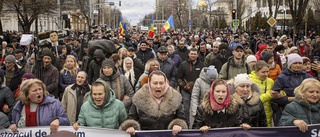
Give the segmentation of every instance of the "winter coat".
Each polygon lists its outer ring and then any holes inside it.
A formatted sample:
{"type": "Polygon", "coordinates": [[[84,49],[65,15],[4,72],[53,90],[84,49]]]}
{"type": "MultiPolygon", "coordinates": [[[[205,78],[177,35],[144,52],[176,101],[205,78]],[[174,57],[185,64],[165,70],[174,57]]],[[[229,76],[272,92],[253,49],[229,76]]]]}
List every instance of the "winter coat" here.
{"type": "Polygon", "coordinates": [[[160,65],[160,68],[163,73],[165,73],[166,77],[170,80],[170,85],[171,87],[175,87],[176,85],[176,76],[178,69],[179,68],[176,68],[173,61],[169,58],[168,58],[163,61],[162,60],[158,58],[159,59],[157,59],[160,65]]]}
{"type": "Polygon", "coordinates": [[[190,103],[191,112],[192,116],[195,116],[197,111],[197,107],[200,105],[203,98],[207,91],[208,92],[210,89],[211,83],[213,82],[206,74],[204,70],[208,68],[206,67],[204,67],[201,71],[199,78],[197,78],[194,84],[194,85],[191,97],[191,105],[190,103]]]}
{"type": "Polygon", "coordinates": [[[11,109],[15,106],[14,105],[15,102],[13,93],[4,83],[4,85],[0,90],[0,108],[1,108],[0,112],[2,112],[2,108],[4,104],[7,104],[10,110],[13,110],[11,109]]]}
{"type": "Polygon", "coordinates": [[[268,77],[272,79],[273,81],[277,81],[276,80],[278,76],[279,75],[280,75],[282,71],[281,67],[277,64],[276,63],[274,68],[271,67],[269,70],[269,74],[268,77]]]}
{"type": "MultiPolygon", "coordinates": [[[[25,72],[22,68],[17,67],[19,66],[17,65],[14,66],[15,70],[14,71],[14,75],[11,80],[9,85],[8,86],[11,90],[12,91],[17,91],[15,90],[19,87],[17,86],[20,85],[22,80],[21,79],[22,75],[23,76],[25,72]]],[[[6,71],[6,67],[4,65],[3,70],[6,71]]]]}
{"type": "Polygon", "coordinates": [[[243,57],[241,64],[239,65],[235,64],[234,59],[234,57],[232,57],[228,60],[229,61],[224,64],[223,65],[219,73],[219,78],[222,79],[228,80],[235,77],[237,74],[244,73],[250,74],[252,70],[250,66],[246,63],[245,59],[243,57]],[[227,67],[229,66],[229,68],[227,67]],[[227,69],[228,68],[228,71],[227,69]]]}
{"type": "Polygon", "coordinates": [[[263,81],[256,75],[255,71],[252,71],[250,75],[249,73],[250,80],[256,84],[259,88],[260,92],[260,99],[264,106],[264,107],[266,114],[267,121],[268,125],[268,127],[271,127],[272,125],[272,120],[273,112],[271,107],[271,103],[272,97],[270,93],[270,91],[274,84],[274,82],[271,78],[267,78],[267,79],[263,81]]]}
{"type": "Polygon", "coordinates": [[[127,110],[127,112],[130,108],[131,104],[131,100],[134,93],[134,91],[128,80],[125,76],[120,74],[118,70],[115,74],[114,74],[110,76],[106,76],[102,73],[102,69],[101,68],[100,75],[100,79],[104,80],[110,88],[114,91],[116,95],[116,99],[117,99],[123,102],[127,110]],[[117,78],[121,79],[120,80],[120,87],[117,87],[117,78]],[[124,101],[124,96],[129,96],[129,99],[125,100],[124,101]],[[119,92],[118,94],[118,90],[120,90],[120,93],[119,92]],[[120,98],[119,95],[119,93],[120,94],[120,98]]]}
{"type": "Polygon", "coordinates": [[[51,64],[47,68],[43,68],[43,72],[42,77],[41,79],[46,86],[47,89],[49,93],[55,96],[56,97],[58,97],[59,91],[58,85],[59,83],[59,73],[58,69],[51,64]]]}
{"type": "Polygon", "coordinates": [[[157,103],[149,92],[149,85],[145,84],[141,89],[137,91],[132,100],[133,103],[131,107],[128,115],[128,119],[121,124],[120,129],[125,130],[130,127],[134,127],[135,130],[161,130],[172,129],[174,125],[178,125],[182,127],[183,130],[188,128],[184,114],[183,106],[182,101],[182,97],[180,93],[171,87],[169,87],[167,91],[163,96],[162,100],[160,104],[157,103]]]}
{"type": "Polygon", "coordinates": [[[293,121],[296,120],[302,120],[309,125],[310,124],[319,124],[320,122],[320,104],[319,100],[316,104],[312,104],[307,101],[302,95],[296,95],[296,99],[292,102],[287,105],[282,113],[282,116],[279,122],[279,126],[294,126],[293,121]]]}
{"type": "Polygon", "coordinates": [[[198,107],[193,126],[193,129],[199,129],[203,126],[208,126],[212,128],[234,127],[239,127],[242,122],[241,118],[239,114],[239,110],[237,102],[231,97],[230,104],[226,107],[224,112],[220,111],[222,112],[215,111],[211,109],[210,101],[209,96],[210,98],[210,92],[207,92],[204,97],[200,106],[198,107]]]}
{"type": "Polygon", "coordinates": [[[182,61],[181,57],[177,54],[173,53],[172,55],[168,54],[168,57],[172,59],[173,60],[176,67],[179,68],[179,67],[182,62],[182,61]]]}
{"type": "Polygon", "coordinates": [[[0,112],[0,129],[4,129],[9,127],[10,126],[10,122],[8,116],[2,112],[0,112]]]}
{"type": "Polygon", "coordinates": [[[34,66],[35,65],[30,62],[30,57],[27,61],[27,62],[24,67],[23,69],[24,69],[26,73],[32,73],[32,72],[34,68],[33,69],[34,66]]]}
{"type": "Polygon", "coordinates": [[[204,61],[206,57],[209,53],[209,52],[207,49],[205,53],[199,51],[198,54],[198,58],[201,62],[205,62],[204,61]]]}
{"type": "Polygon", "coordinates": [[[205,57],[204,62],[204,66],[207,67],[210,65],[211,60],[215,58],[216,56],[216,54],[212,52],[211,52],[205,57]]]}
{"type": "Polygon", "coordinates": [[[220,72],[222,67],[228,60],[228,58],[224,59],[223,57],[220,56],[222,55],[218,54],[211,60],[210,61],[210,62],[208,66],[213,65],[214,65],[217,70],[217,72],[220,72]]]}
{"type": "MultiPolygon", "coordinates": [[[[60,126],[68,126],[71,124],[70,123],[61,102],[53,97],[44,95],[43,101],[38,107],[36,112],[37,116],[37,126],[50,126],[51,122],[58,118],[60,123],[60,126]]],[[[24,106],[21,101],[22,100],[19,100],[14,107],[12,111],[12,119],[11,124],[16,124],[18,125],[19,120],[21,117],[21,112],[24,106]]]]}
{"type": "Polygon", "coordinates": [[[59,86],[62,91],[64,91],[66,87],[70,85],[75,83],[76,81],[76,75],[73,75],[69,72],[71,71],[66,70],[65,69],[63,74],[60,73],[59,82],[59,86]]]}
{"type": "MultiPolygon", "coordinates": [[[[96,106],[93,100],[91,95],[89,95],[88,100],[87,102],[86,102],[82,105],[78,120],[79,125],[84,126],[101,128],[105,128],[118,129],[120,124],[127,118],[127,115],[126,110],[122,102],[116,99],[116,96],[114,91],[110,89],[110,97],[108,101],[105,105],[100,107],[96,106]]],[[[103,84],[107,85],[106,83],[103,84]]]]}
{"type": "Polygon", "coordinates": [[[259,98],[260,96],[259,92],[260,92],[259,88],[253,84],[252,88],[251,89],[251,97],[245,100],[237,93],[235,91],[235,87],[229,88],[235,92],[232,94],[232,96],[238,104],[239,106],[239,114],[242,120],[242,122],[248,124],[252,127],[266,127],[267,125],[266,115],[263,104],[262,103],[259,98]]]}
{"type": "MultiPolygon", "coordinates": [[[[72,125],[76,122],[77,104],[77,92],[75,88],[72,88],[76,85],[74,84],[67,86],[65,90],[64,91],[63,97],[61,101],[62,104],[65,109],[66,112],[71,125],[72,125]]],[[[90,91],[87,91],[87,92],[83,97],[83,103],[87,101],[90,93],[90,91]]],[[[90,90],[92,88],[88,89],[90,90]]]]}
{"type": "Polygon", "coordinates": [[[149,59],[155,58],[154,53],[153,55],[152,49],[147,48],[145,51],[142,51],[140,48],[136,53],[137,58],[141,59],[143,65],[145,65],[149,59]]]}
{"type": "Polygon", "coordinates": [[[278,77],[274,84],[273,88],[271,89],[274,91],[279,91],[283,90],[286,94],[286,96],[281,98],[275,99],[273,99],[273,102],[277,103],[284,106],[289,103],[288,101],[288,97],[294,97],[294,89],[299,86],[304,79],[309,78],[313,78],[310,74],[305,72],[306,71],[294,72],[287,68],[286,67],[278,77]]]}
{"type": "Polygon", "coordinates": [[[188,59],[189,50],[185,47],[182,49],[179,47],[177,49],[176,47],[175,54],[176,54],[180,56],[182,60],[182,62],[189,60],[188,59]]]}
{"type": "Polygon", "coordinates": [[[96,51],[95,49],[93,56],[93,60],[89,63],[88,76],[89,76],[88,79],[89,84],[90,84],[95,81],[99,78],[100,74],[101,65],[103,61],[105,58],[105,57],[102,50],[101,49],[97,49],[96,51]],[[96,58],[100,58],[100,61],[96,60],[96,58]]]}

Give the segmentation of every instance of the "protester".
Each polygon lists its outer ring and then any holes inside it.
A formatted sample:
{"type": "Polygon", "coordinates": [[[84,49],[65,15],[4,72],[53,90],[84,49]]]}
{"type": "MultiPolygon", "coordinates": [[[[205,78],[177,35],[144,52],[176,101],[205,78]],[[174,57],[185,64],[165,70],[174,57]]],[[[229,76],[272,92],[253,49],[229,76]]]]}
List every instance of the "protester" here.
{"type": "Polygon", "coordinates": [[[16,64],[16,59],[13,55],[9,55],[5,57],[5,66],[3,66],[3,69],[5,72],[6,85],[12,90],[10,91],[15,91],[21,83],[21,79],[22,75],[26,72],[23,69],[16,64]]]}
{"type": "Polygon", "coordinates": [[[246,61],[252,69],[254,69],[257,62],[257,60],[255,56],[253,55],[249,55],[246,59],[246,61]]]}
{"type": "Polygon", "coordinates": [[[89,84],[88,83],[88,77],[87,73],[83,71],[79,71],[76,76],[76,80],[74,84],[70,85],[65,88],[63,96],[61,102],[63,106],[64,107],[71,125],[77,121],[79,119],[78,118],[82,104],[88,100],[88,98],[91,88],[89,84]]]}
{"type": "Polygon", "coordinates": [[[77,122],[73,124],[73,128],[78,131],[79,126],[96,127],[101,128],[105,128],[118,129],[120,124],[127,118],[127,114],[125,108],[125,107],[122,102],[116,99],[116,93],[108,86],[106,82],[100,79],[98,79],[98,80],[92,83],[92,87],[88,101],[83,104],[81,108],[79,116],[77,122]]]}
{"type": "Polygon", "coordinates": [[[144,73],[142,74],[141,75],[138,80],[138,83],[137,83],[135,88],[136,90],[134,91],[138,91],[143,85],[139,85],[141,84],[139,83],[143,77],[144,78],[146,76],[148,76],[148,71],[149,73],[150,68],[158,68],[156,69],[160,70],[160,63],[155,59],[152,59],[148,60],[148,61],[145,66],[144,73]]]}
{"type": "Polygon", "coordinates": [[[270,66],[269,73],[268,77],[270,78],[274,81],[276,81],[277,77],[281,74],[282,70],[280,66],[279,65],[275,63],[274,56],[272,53],[267,52],[263,52],[262,55],[261,60],[262,60],[269,64],[269,65],[270,66]]]}
{"type": "Polygon", "coordinates": [[[62,67],[62,70],[60,72],[59,82],[59,86],[61,91],[64,92],[65,88],[70,85],[76,82],[76,76],[79,70],[78,65],[76,59],[73,55],[67,55],[66,58],[65,62],[62,67]]]}
{"type": "Polygon", "coordinates": [[[89,66],[88,75],[91,77],[88,77],[88,80],[89,84],[90,84],[98,79],[100,75],[100,71],[101,65],[105,58],[105,57],[102,50],[100,49],[98,49],[94,51],[93,55],[93,59],[90,63],[89,66]]]}
{"type": "Polygon", "coordinates": [[[18,130],[17,128],[29,127],[38,126],[50,126],[50,132],[57,132],[59,126],[66,126],[70,125],[69,121],[62,105],[59,100],[55,99],[54,97],[48,96],[49,94],[44,83],[37,79],[30,79],[23,82],[21,86],[21,93],[19,97],[20,100],[17,102],[12,111],[12,119],[11,123],[10,128],[12,132],[17,132],[18,130]]]}
{"type": "Polygon", "coordinates": [[[320,96],[319,97],[320,89],[320,83],[319,81],[315,79],[307,78],[294,90],[295,98],[295,100],[287,105],[286,106],[282,114],[282,116],[279,122],[279,126],[297,126],[301,132],[307,132],[308,130],[308,125],[313,124],[319,124],[320,122],[320,114],[319,112],[320,104],[319,100],[320,96]]]}
{"type": "Polygon", "coordinates": [[[182,101],[182,97],[180,93],[171,87],[167,83],[167,79],[164,73],[160,71],[155,71],[149,75],[149,80],[148,85],[144,85],[141,89],[137,91],[133,97],[132,101],[133,103],[131,107],[128,115],[128,119],[121,124],[120,129],[125,131],[133,136],[135,134],[135,130],[163,130],[168,129],[172,130],[172,134],[175,135],[179,133],[183,129],[188,129],[186,119],[184,115],[182,101]]]}
{"type": "Polygon", "coordinates": [[[142,72],[136,67],[135,66],[132,58],[128,57],[127,57],[125,58],[124,59],[123,64],[124,76],[129,80],[130,84],[131,85],[133,89],[135,89],[135,85],[136,85],[140,76],[142,72]]]}
{"type": "MultiPolygon", "coordinates": [[[[26,80],[29,79],[33,79],[36,77],[31,73],[26,73],[22,76],[21,81],[21,83],[26,80]]],[[[18,85],[18,87],[16,91],[14,91],[14,97],[16,100],[19,96],[21,91],[21,85],[22,84],[18,85]]]]}
{"type": "Polygon", "coordinates": [[[0,112],[2,112],[6,114],[7,116],[11,111],[13,107],[15,102],[14,100],[14,96],[12,92],[9,87],[6,86],[5,77],[4,78],[5,73],[4,70],[0,69],[0,112]]]}

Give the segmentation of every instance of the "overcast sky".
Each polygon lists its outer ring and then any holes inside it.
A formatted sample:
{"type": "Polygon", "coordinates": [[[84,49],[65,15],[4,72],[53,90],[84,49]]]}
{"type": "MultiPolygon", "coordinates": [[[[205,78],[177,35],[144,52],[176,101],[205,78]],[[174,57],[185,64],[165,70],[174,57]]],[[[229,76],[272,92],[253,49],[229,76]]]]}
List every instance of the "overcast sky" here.
{"type": "MultiPolygon", "coordinates": [[[[147,14],[155,11],[155,0],[121,0],[121,6],[120,8],[118,4],[115,4],[121,11],[124,18],[128,19],[132,26],[133,25],[137,25],[137,24],[139,21],[141,19],[147,14]]],[[[201,0],[193,0],[193,4],[194,8],[196,4],[197,3],[201,0]]],[[[118,3],[118,1],[114,0],[109,0],[110,2],[112,1],[116,3],[118,3]]]]}

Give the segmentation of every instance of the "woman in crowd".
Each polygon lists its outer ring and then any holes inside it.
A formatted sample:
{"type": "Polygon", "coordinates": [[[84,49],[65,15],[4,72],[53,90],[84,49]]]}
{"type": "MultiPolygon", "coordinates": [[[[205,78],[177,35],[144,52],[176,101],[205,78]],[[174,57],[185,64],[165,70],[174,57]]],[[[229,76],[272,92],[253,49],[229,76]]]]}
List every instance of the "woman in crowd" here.
{"type": "Polygon", "coordinates": [[[79,70],[78,65],[76,59],[73,55],[67,55],[65,62],[61,71],[60,72],[59,82],[59,86],[62,91],[64,91],[66,87],[76,82],[76,76],[79,70]]]}
{"type": "Polygon", "coordinates": [[[274,106],[273,110],[274,108],[273,114],[274,112],[275,118],[274,116],[275,125],[277,125],[282,113],[283,108],[289,103],[293,101],[295,99],[294,94],[294,89],[299,86],[302,81],[307,78],[314,78],[309,74],[302,70],[302,59],[300,55],[293,53],[289,55],[288,56],[288,67],[284,69],[275,82],[273,87],[271,91],[271,94],[273,98],[272,101],[277,104],[277,105],[276,109],[274,106]],[[283,90],[284,92],[281,91],[283,90]]]}
{"type": "Polygon", "coordinates": [[[318,80],[309,78],[304,80],[303,81],[294,91],[295,96],[295,100],[287,105],[284,110],[282,114],[282,116],[279,122],[280,127],[281,126],[297,126],[301,132],[305,132],[308,131],[308,125],[313,124],[319,124],[320,122],[320,104],[319,100],[320,96],[320,83],[318,80]]]}
{"type": "Polygon", "coordinates": [[[50,132],[56,132],[59,126],[69,126],[70,124],[66,114],[62,105],[59,100],[55,99],[54,97],[48,96],[49,94],[44,83],[37,79],[30,79],[23,82],[21,86],[21,92],[19,98],[20,100],[17,102],[12,111],[12,119],[11,124],[9,128],[14,132],[16,132],[19,130],[17,128],[37,126],[50,126],[50,132]]]}
{"type": "Polygon", "coordinates": [[[106,82],[100,79],[98,79],[98,80],[92,83],[92,87],[88,101],[84,103],[81,109],[77,122],[73,124],[74,130],[78,130],[79,126],[96,127],[101,128],[105,128],[118,129],[120,124],[127,118],[127,114],[124,106],[122,102],[116,99],[116,95],[112,89],[108,86],[106,82]]]}
{"type": "Polygon", "coordinates": [[[234,92],[231,91],[232,95],[232,96],[239,105],[239,114],[242,120],[242,122],[246,123],[252,127],[266,127],[267,125],[266,115],[263,104],[262,103],[259,98],[260,98],[260,89],[253,83],[251,81],[248,75],[246,74],[239,74],[233,79],[235,80],[230,80],[231,85],[231,90],[234,90],[234,92]]]}
{"type": "Polygon", "coordinates": [[[133,97],[133,103],[131,107],[128,115],[128,119],[121,124],[120,129],[124,130],[134,136],[136,130],[159,130],[172,129],[172,134],[175,135],[183,129],[188,129],[186,119],[184,115],[182,101],[182,97],[180,93],[168,85],[166,76],[163,72],[159,71],[153,71],[149,76],[149,82],[140,89],[136,93],[133,97]]]}
{"type": "Polygon", "coordinates": [[[34,70],[33,69],[35,62],[35,54],[34,53],[32,54],[31,55],[27,60],[27,62],[23,69],[24,69],[26,73],[30,73],[34,70]]]}
{"type": "Polygon", "coordinates": [[[261,60],[257,62],[255,66],[254,71],[249,74],[250,80],[257,85],[260,91],[260,99],[264,106],[264,111],[265,109],[267,122],[268,127],[271,127],[272,125],[272,120],[273,112],[271,106],[271,101],[272,97],[270,93],[270,91],[274,84],[274,81],[270,78],[268,76],[270,66],[265,61],[261,60]]]}
{"type": "Polygon", "coordinates": [[[166,48],[168,48],[168,57],[172,59],[173,60],[176,67],[179,68],[179,67],[182,62],[182,61],[181,57],[177,54],[175,53],[175,49],[173,45],[170,45],[166,48]]]}
{"type": "MultiPolygon", "coordinates": [[[[148,76],[149,69],[152,68],[158,68],[159,71],[160,69],[160,65],[158,61],[156,60],[158,59],[152,59],[148,60],[145,66],[145,69],[143,75],[142,73],[138,80],[139,81],[146,76],[148,76]]],[[[138,81],[135,88],[137,89],[134,91],[138,91],[143,85],[140,85],[140,84],[138,81]]]]}
{"type": "Polygon", "coordinates": [[[217,79],[211,84],[210,91],[205,94],[201,104],[198,108],[196,113],[195,120],[193,125],[193,129],[199,129],[204,132],[206,132],[211,128],[233,127],[237,127],[241,125],[244,129],[249,129],[250,125],[246,124],[242,124],[242,121],[239,115],[239,110],[237,102],[233,98],[230,94],[230,90],[227,83],[223,80],[221,79],[217,79]]]}
{"type": "Polygon", "coordinates": [[[197,111],[197,107],[200,105],[203,98],[207,91],[208,92],[210,89],[210,87],[213,81],[218,77],[218,73],[216,68],[214,68],[216,67],[212,65],[208,67],[204,67],[201,72],[199,76],[200,77],[196,79],[192,92],[191,99],[191,114],[193,117],[195,116],[197,111]]]}
{"type": "Polygon", "coordinates": [[[75,123],[78,119],[78,118],[82,104],[88,100],[88,98],[91,88],[90,90],[90,85],[88,84],[87,77],[88,77],[86,72],[82,71],[80,71],[76,76],[76,81],[74,84],[67,86],[64,92],[61,103],[62,103],[63,107],[64,107],[70,121],[70,125],[71,124],[75,123]]]}
{"type": "Polygon", "coordinates": [[[280,75],[282,71],[280,66],[279,65],[275,63],[274,59],[274,55],[273,54],[266,51],[262,53],[262,55],[261,60],[262,60],[269,64],[270,67],[269,71],[269,73],[268,77],[272,79],[273,81],[277,81],[276,80],[278,76],[279,75],[280,75]]]}
{"type": "Polygon", "coordinates": [[[302,57],[303,62],[302,66],[302,70],[303,70],[310,74],[311,75],[315,78],[319,80],[320,76],[320,64],[316,62],[315,64],[315,62],[311,62],[309,58],[307,57],[302,57]]]}
{"type": "Polygon", "coordinates": [[[57,69],[61,68],[64,68],[64,65],[66,61],[68,55],[70,55],[71,49],[70,45],[68,44],[63,43],[63,45],[61,47],[61,54],[59,56],[59,63],[61,66],[57,69]]]}
{"type": "Polygon", "coordinates": [[[140,70],[138,68],[134,67],[134,63],[131,57],[127,57],[125,58],[124,59],[123,64],[124,76],[129,80],[130,84],[134,90],[134,88],[141,74],[140,70]]]}
{"type": "Polygon", "coordinates": [[[115,62],[113,60],[109,59],[105,59],[102,63],[102,66],[100,74],[100,79],[104,80],[111,89],[116,92],[116,99],[117,99],[121,100],[124,104],[127,110],[127,112],[130,108],[131,103],[131,99],[134,93],[134,91],[129,81],[124,75],[120,74],[120,73],[115,66],[115,62]]]}
{"type": "Polygon", "coordinates": [[[257,62],[257,60],[255,56],[253,55],[249,55],[246,59],[246,61],[251,68],[254,69],[257,62]]]}
{"type": "MultiPolygon", "coordinates": [[[[26,74],[22,75],[21,79],[21,83],[28,79],[33,79],[36,77],[31,73],[24,73],[26,74]]],[[[18,85],[18,87],[16,91],[14,93],[14,98],[17,99],[19,97],[21,89],[20,86],[22,85],[18,85]]]]}

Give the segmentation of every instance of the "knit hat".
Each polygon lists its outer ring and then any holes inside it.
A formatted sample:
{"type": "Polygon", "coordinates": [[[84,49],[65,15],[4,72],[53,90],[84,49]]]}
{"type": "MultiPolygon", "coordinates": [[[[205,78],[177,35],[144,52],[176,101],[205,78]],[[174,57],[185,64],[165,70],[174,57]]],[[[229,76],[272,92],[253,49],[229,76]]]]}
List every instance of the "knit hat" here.
{"type": "Polygon", "coordinates": [[[31,73],[26,73],[20,78],[33,79],[36,77],[31,73]]]}
{"type": "Polygon", "coordinates": [[[47,56],[48,56],[52,59],[54,59],[54,58],[53,54],[51,50],[43,50],[42,53],[42,57],[47,56]]]}
{"type": "Polygon", "coordinates": [[[288,57],[288,68],[290,68],[290,67],[293,63],[300,62],[302,64],[303,63],[302,59],[300,55],[293,53],[295,54],[289,54],[288,57]]]}
{"type": "Polygon", "coordinates": [[[103,67],[108,66],[112,68],[113,69],[113,73],[115,73],[116,72],[115,63],[113,60],[109,59],[105,59],[102,63],[102,68],[105,68],[103,67]]]}
{"type": "Polygon", "coordinates": [[[229,48],[227,44],[223,43],[222,42],[219,46],[219,51],[223,49],[228,50],[228,48],[229,48]]]}
{"type": "Polygon", "coordinates": [[[265,51],[261,53],[263,54],[262,55],[261,60],[264,60],[267,64],[269,61],[273,56],[273,54],[269,52],[265,51]]]}
{"type": "Polygon", "coordinates": [[[245,84],[250,84],[251,86],[252,83],[248,75],[249,74],[243,73],[242,74],[238,74],[238,75],[234,77],[234,87],[236,87],[240,84],[247,83],[245,84]]]}
{"type": "Polygon", "coordinates": [[[289,53],[291,53],[296,50],[297,50],[299,49],[295,46],[293,46],[292,48],[291,46],[289,53]]]}
{"type": "Polygon", "coordinates": [[[8,62],[16,63],[16,59],[15,56],[11,55],[7,55],[5,58],[5,61],[10,61],[8,62]]]}
{"type": "Polygon", "coordinates": [[[246,62],[249,63],[254,61],[257,62],[257,58],[253,55],[249,55],[246,59],[246,62]]]}
{"type": "Polygon", "coordinates": [[[206,73],[209,78],[212,79],[216,79],[218,77],[218,73],[216,68],[214,67],[216,66],[210,65],[207,69],[206,73]]]}

